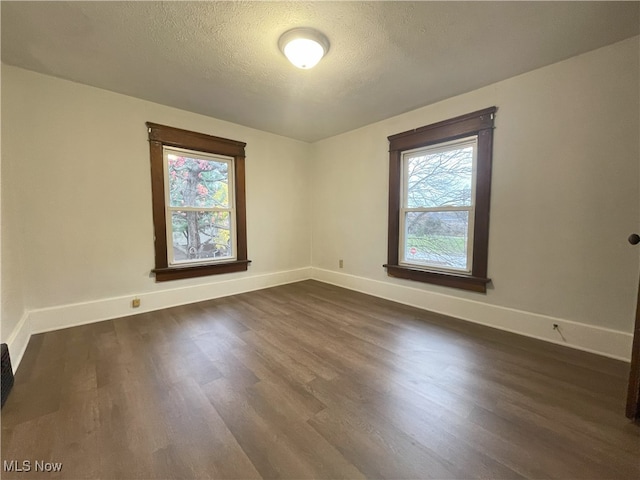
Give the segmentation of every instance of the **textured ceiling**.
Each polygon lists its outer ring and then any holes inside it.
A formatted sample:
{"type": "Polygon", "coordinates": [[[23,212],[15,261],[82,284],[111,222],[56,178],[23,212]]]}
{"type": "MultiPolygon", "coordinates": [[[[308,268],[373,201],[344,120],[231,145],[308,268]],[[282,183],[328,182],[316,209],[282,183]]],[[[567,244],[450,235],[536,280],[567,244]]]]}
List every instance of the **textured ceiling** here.
{"type": "Polygon", "coordinates": [[[313,141],[366,125],[638,34],[640,30],[640,3],[636,2],[5,2],[1,4],[2,62],[9,64],[306,141],[313,141]],[[299,70],[289,64],[277,48],[277,40],[284,31],[297,26],[311,26],[325,33],[331,41],[330,53],[313,70],[299,70]]]}

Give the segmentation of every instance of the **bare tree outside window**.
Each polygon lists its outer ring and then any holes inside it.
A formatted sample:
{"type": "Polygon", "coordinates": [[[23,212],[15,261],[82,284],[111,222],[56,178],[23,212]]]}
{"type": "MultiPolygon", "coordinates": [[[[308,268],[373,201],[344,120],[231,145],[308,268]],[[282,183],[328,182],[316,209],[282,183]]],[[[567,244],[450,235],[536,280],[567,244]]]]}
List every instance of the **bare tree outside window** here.
{"type": "Polygon", "coordinates": [[[404,225],[404,258],[407,263],[426,265],[433,267],[465,271],[470,270],[468,250],[470,213],[472,209],[473,163],[475,142],[459,145],[453,145],[447,148],[427,149],[405,154],[405,176],[404,183],[406,191],[404,225]]]}

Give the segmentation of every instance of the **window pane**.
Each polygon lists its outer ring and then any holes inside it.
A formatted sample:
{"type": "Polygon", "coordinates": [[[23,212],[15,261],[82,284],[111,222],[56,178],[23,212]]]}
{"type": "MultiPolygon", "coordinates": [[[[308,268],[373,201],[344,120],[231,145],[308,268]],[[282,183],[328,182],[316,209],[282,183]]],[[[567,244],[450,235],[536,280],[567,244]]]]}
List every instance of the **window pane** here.
{"type": "Polygon", "coordinates": [[[171,211],[174,262],[194,261],[206,259],[227,258],[232,256],[230,212],[192,211],[171,211]]]}
{"type": "Polygon", "coordinates": [[[469,267],[467,263],[468,231],[469,211],[447,211],[445,212],[407,212],[405,219],[405,256],[406,262],[427,265],[440,268],[454,269],[468,271],[469,267]]]}
{"type": "Polygon", "coordinates": [[[414,153],[407,157],[407,208],[454,206],[471,206],[471,199],[474,146],[467,144],[442,151],[436,151],[431,154],[427,151],[414,153]]]}
{"type": "Polygon", "coordinates": [[[190,207],[210,207],[229,208],[229,187],[228,162],[193,158],[168,154],[168,169],[170,206],[175,207],[185,206],[190,207]]]}

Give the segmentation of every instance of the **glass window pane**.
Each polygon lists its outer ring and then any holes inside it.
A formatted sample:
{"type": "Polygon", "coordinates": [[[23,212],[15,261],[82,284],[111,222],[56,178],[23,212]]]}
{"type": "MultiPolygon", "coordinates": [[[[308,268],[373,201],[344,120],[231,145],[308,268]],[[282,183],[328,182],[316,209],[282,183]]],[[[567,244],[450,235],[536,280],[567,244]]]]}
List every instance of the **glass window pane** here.
{"type": "Polygon", "coordinates": [[[405,219],[405,260],[409,263],[422,264],[439,268],[454,269],[468,271],[470,267],[467,262],[469,211],[447,211],[445,212],[407,212],[405,219]]]}
{"type": "Polygon", "coordinates": [[[406,157],[407,165],[407,208],[451,206],[471,206],[471,199],[474,145],[466,144],[442,151],[428,152],[429,151],[416,152],[406,157]]]}
{"type": "Polygon", "coordinates": [[[169,194],[170,206],[175,207],[187,206],[196,208],[201,207],[209,208],[213,207],[224,208],[229,208],[229,181],[228,162],[205,159],[191,158],[187,156],[180,156],[169,153],[168,158],[169,194]]]}
{"type": "Polygon", "coordinates": [[[173,250],[174,262],[181,262],[232,257],[231,229],[230,212],[192,211],[171,211],[173,250]]]}

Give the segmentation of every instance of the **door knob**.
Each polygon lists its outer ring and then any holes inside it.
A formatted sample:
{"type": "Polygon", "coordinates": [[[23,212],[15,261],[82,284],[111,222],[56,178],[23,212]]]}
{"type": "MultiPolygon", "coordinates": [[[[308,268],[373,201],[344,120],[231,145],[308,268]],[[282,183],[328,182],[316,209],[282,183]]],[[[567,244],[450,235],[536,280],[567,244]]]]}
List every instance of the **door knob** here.
{"type": "Polygon", "coordinates": [[[628,238],[629,243],[633,245],[638,245],[636,244],[640,243],[640,235],[633,233],[635,234],[631,234],[628,238]]]}

